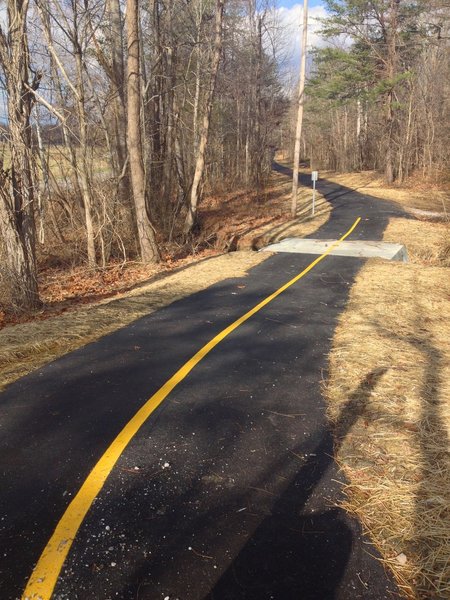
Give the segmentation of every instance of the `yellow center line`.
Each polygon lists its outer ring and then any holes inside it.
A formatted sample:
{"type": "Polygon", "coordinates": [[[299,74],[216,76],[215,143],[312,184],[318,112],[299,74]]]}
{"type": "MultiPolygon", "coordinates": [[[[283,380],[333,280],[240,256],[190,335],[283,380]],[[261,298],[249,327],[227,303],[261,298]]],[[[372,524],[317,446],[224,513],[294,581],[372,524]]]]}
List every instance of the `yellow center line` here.
{"type": "Polygon", "coordinates": [[[331,245],[324,253],[313,261],[301,272],[238,319],[224,329],[205,345],[192,357],[151,397],[145,403],[119,433],[96,464],[67,508],[57,525],[54,532],[42,553],[22,595],[22,600],[50,600],[65,560],[77,533],[87,513],[117,461],[129,443],[149,417],[170,393],[211,350],[241,325],[309,272],[339,244],[353,232],[361,219],[357,218],[350,229],[338,240],[331,245]]]}

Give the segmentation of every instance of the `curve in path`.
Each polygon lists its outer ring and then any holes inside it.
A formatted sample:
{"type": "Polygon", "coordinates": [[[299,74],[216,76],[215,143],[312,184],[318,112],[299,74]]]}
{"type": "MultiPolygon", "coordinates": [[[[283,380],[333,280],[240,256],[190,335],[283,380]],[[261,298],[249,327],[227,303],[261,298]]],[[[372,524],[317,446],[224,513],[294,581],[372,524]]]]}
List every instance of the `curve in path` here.
{"type": "MultiPolygon", "coordinates": [[[[80,530],[55,591],[55,598],[238,598],[387,598],[396,588],[371,556],[358,524],[333,505],[340,498],[340,475],[333,459],[333,437],[326,420],[319,386],[326,375],[326,358],[337,317],[345,306],[349,288],[363,260],[329,256],[321,267],[227,338],[177,389],[144,426],[119,461],[80,530]]],[[[0,570],[2,598],[19,598],[31,569],[68,503],[106,447],[146,399],[207,340],[306,266],[311,258],[273,256],[243,279],[229,280],[176,303],[55,362],[9,387],[0,397],[2,420],[0,531],[4,553],[0,570]]],[[[362,201],[363,234],[373,238],[387,220],[362,201]]],[[[344,410],[340,431],[344,433],[363,406],[354,407],[356,392],[344,410]]],[[[333,225],[339,229],[354,210],[341,202],[332,212],[333,225]]],[[[359,386],[367,399],[381,374],[368,374],[359,386]]],[[[334,237],[328,228],[323,237],[334,237]]]]}

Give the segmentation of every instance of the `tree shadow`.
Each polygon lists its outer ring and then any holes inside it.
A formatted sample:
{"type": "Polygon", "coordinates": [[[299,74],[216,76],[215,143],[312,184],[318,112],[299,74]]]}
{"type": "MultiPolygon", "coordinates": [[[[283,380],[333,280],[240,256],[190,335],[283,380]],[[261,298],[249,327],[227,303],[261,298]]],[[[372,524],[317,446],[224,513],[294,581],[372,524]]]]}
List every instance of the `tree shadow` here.
{"type": "MultiPolygon", "coordinates": [[[[422,458],[422,474],[420,486],[417,495],[416,513],[418,522],[422,524],[429,511],[430,501],[437,501],[432,495],[441,487],[443,494],[449,496],[449,491],[443,479],[440,486],[436,486],[436,479],[447,476],[450,465],[449,456],[450,440],[442,412],[443,408],[439,395],[443,383],[441,375],[444,363],[443,353],[433,345],[430,336],[422,333],[419,338],[411,340],[411,344],[421,351],[427,361],[425,369],[423,382],[420,394],[421,398],[420,431],[419,440],[422,458]],[[434,481],[434,486],[430,487],[430,476],[434,481]]],[[[422,321],[418,314],[417,325],[417,330],[421,331],[422,321]]],[[[431,546],[436,542],[429,539],[427,551],[431,551],[431,546]]]]}
{"type": "MultiPolygon", "coordinates": [[[[69,595],[83,588],[84,600],[118,595],[123,599],[153,600],[166,596],[194,600],[208,597],[291,598],[371,598],[379,600],[395,589],[380,564],[367,553],[373,551],[356,521],[334,506],[339,498],[342,478],[333,457],[333,430],[325,420],[319,384],[335,322],[349,291],[348,282],[364,261],[332,258],[337,274],[325,277],[319,270],[310,276],[322,284],[302,289],[302,296],[288,294],[222,343],[221,353],[213,354],[167,400],[124,453],[76,538],[56,592],[69,595]],[[124,552],[114,546],[123,534],[127,539],[124,552]],[[110,539],[103,527],[111,522],[116,537],[110,539]],[[300,328],[297,313],[308,310],[308,317],[300,328]],[[158,458],[171,464],[170,470],[162,470],[158,458]],[[274,396],[278,379],[285,390],[274,396]],[[257,588],[252,574],[259,564],[257,588]],[[327,318],[315,307],[326,305],[327,318]],[[114,569],[108,568],[108,559],[118,564],[114,569]]],[[[200,293],[150,317],[160,344],[155,373],[174,342],[182,349],[186,339],[199,343],[198,318],[204,323],[233,302],[240,315],[243,303],[253,306],[260,292],[260,278],[271,275],[270,287],[286,279],[288,265],[296,273],[302,258],[272,257],[272,267],[263,262],[242,290],[229,281],[213,287],[218,305],[212,305],[211,293],[200,293]],[[186,327],[188,314],[196,316],[191,328],[186,327]],[[173,328],[178,319],[183,337],[173,328]],[[229,292],[238,288],[240,298],[229,292]]],[[[108,389],[114,392],[111,400],[136,397],[135,380],[140,377],[138,389],[148,390],[148,368],[157,357],[146,357],[153,345],[145,318],[134,325],[141,330],[137,339],[133,334],[128,344],[142,346],[131,365],[128,359],[119,370],[110,360],[114,360],[118,345],[105,340],[108,349],[99,378],[108,380],[108,389]],[[146,365],[141,375],[137,369],[140,359],[146,365]]],[[[370,373],[351,397],[335,428],[339,439],[344,436],[362,411],[383,372],[370,373]]],[[[89,440],[77,440],[83,448],[89,440]]],[[[230,315],[221,313],[227,323],[230,315]]],[[[128,327],[122,335],[131,335],[128,327]]]]}
{"type": "MultiPolygon", "coordinates": [[[[449,453],[450,441],[447,425],[442,414],[443,408],[439,395],[443,382],[441,376],[444,363],[443,355],[433,344],[429,336],[421,334],[418,340],[411,340],[412,344],[422,352],[427,361],[420,395],[422,400],[418,438],[422,461],[422,471],[416,497],[415,514],[415,538],[424,541],[419,551],[420,559],[440,553],[439,567],[440,573],[423,573],[424,579],[431,579],[434,586],[442,588],[436,592],[444,594],[442,585],[447,581],[446,592],[450,578],[449,554],[442,556],[442,533],[446,531],[447,548],[450,541],[449,535],[450,517],[445,519],[450,503],[450,490],[448,486],[448,475],[450,467],[449,453]],[[446,505],[447,512],[441,513],[446,505]],[[441,578],[438,585],[436,580],[437,577],[441,578]]],[[[418,315],[417,330],[420,331],[422,321],[418,315]]],[[[428,588],[425,592],[430,593],[428,588]]]]}
{"type": "MultiPolygon", "coordinates": [[[[364,217],[352,236],[353,238],[371,240],[381,239],[390,217],[400,217],[415,220],[415,217],[408,213],[393,201],[382,200],[374,196],[360,193],[357,188],[351,188],[321,178],[317,183],[317,188],[331,205],[332,213],[329,220],[314,233],[305,237],[323,239],[338,239],[348,228],[349,220],[358,216],[364,217]]],[[[292,178],[293,174],[292,169],[275,161],[272,166],[273,170],[292,178]]],[[[301,173],[299,177],[299,183],[304,186],[311,187],[311,176],[301,173]]],[[[300,206],[298,210],[302,211],[305,207],[300,206]]]]}

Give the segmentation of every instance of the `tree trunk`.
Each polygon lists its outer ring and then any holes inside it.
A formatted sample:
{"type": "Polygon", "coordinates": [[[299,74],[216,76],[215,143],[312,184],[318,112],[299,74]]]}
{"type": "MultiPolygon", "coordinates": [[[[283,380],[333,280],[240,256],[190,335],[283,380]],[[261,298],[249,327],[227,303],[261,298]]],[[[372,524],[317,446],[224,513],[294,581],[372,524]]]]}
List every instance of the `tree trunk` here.
{"type": "Polygon", "coordinates": [[[397,30],[398,20],[399,0],[390,0],[390,20],[387,38],[387,72],[391,88],[386,96],[386,108],[385,141],[386,146],[385,157],[385,183],[392,184],[395,178],[394,157],[393,151],[394,145],[394,80],[397,73],[397,30]]]}
{"type": "Polygon", "coordinates": [[[245,146],[245,184],[248,188],[250,181],[250,140],[251,118],[251,108],[250,102],[248,102],[247,111],[246,127],[245,146]]]}
{"type": "Polygon", "coordinates": [[[82,194],[85,218],[88,264],[90,268],[95,269],[97,265],[95,245],[95,238],[93,220],[93,202],[90,179],[88,174],[87,119],[85,103],[85,89],[83,75],[83,60],[81,47],[77,40],[74,45],[74,49],[77,77],[77,98],[76,96],[79,127],[79,138],[81,158],[81,167],[79,175],[82,194]]]}
{"type": "MultiPolygon", "coordinates": [[[[163,50],[161,40],[160,11],[159,0],[150,0],[150,14],[153,39],[151,59],[151,72],[152,84],[150,89],[149,98],[145,99],[148,106],[148,119],[151,124],[150,139],[150,147],[149,151],[151,163],[158,164],[161,158],[162,139],[161,114],[162,78],[162,72],[163,50]]],[[[160,183],[159,179],[154,184],[157,188],[160,183]]],[[[152,182],[155,179],[153,175],[152,182]]]]}
{"type": "Polygon", "coordinates": [[[386,110],[386,128],[385,141],[386,145],[385,154],[385,167],[384,171],[385,175],[385,180],[387,184],[392,184],[394,180],[394,176],[393,153],[392,149],[393,135],[393,114],[392,101],[393,103],[392,93],[389,93],[388,96],[386,110]]]}
{"type": "Polygon", "coordinates": [[[184,227],[184,233],[187,234],[192,230],[197,220],[197,211],[200,198],[200,185],[203,177],[205,164],[205,156],[208,139],[209,130],[215,87],[220,60],[222,45],[222,26],[223,18],[224,0],[217,0],[216,6],[215,27],[214,54],[213,52],[209,83],[206,96],[206,102],[201,133],[197,152],[195,169],[191,191],[190,204],[184,227]]]}
{"type": "MultiPolygon", "coordinates": [[[[32,95],[28,88],[29,59],[26,20],[28,5],[27,0],[8,0],[7,6],[8,18],[8,36],[3,38],[0,44],[0,63],[5,73],[9,132],[9,146],[11,154],[11,164],[9,174],[0,169],[0,228],[6,252],[6,280],[10,305],[10,309],[22,311],[33,309],[40,305],[38,290],[35,256],[35,227],[34,210],[35,186],[32,174],[32,142],[30,120],[32,105],[32,95]]],[[[36,90],[39,83],[39,77],[30,86],[36,90]]]]}
{"type": "Polygon", "coordinates": [[[165,46],[165,74],[166,88],[165,99],[166,109],[165,132],[164,159],[162,164],[161,183],[161,189],[159,194],[160,210],[160,215],[162,222],[163,230],[167,233],[170,227],[170,210],[173,191],[174,157],[175,151],[174,147],[175,143],[175,98],[176,76],[176,50],[173,39],[172,15],[173,9],[173,4],[171,1],[167,9],[166,21],[167,23],[167,40],[165,46]]]}
{"type": "Polygon", "coordinates": [[[201,61],[200,54],[200,46],[201,24],[202,16],[199,10],[200,14],[196,17],[198,18],[196,25],[197,29],[195,44],[196,42],[196,54],[195,61],[196,59],[195,76],[195,89],[193,111],[193,144],[194,156],[197,156],[198,150],[199,135],[198,134],[198,120],[200,96],[201,61]]]}
{"type": "Polygon", "coordinates": [[[130,162],[130,168],[131,180],[140,249],[141,260],[146,263],[153,263],[159,261],[160,257],[152,225],[147,214],[147,208],[144,167],[141,134],[141,104],[140,81],[140,52],[138,20],[139,16],[139,9],[138,0],[127,0],[126,22],[127,28],[128,65],[127,82],[128,108],[127,127],[127,139],[130,162]]]}
{"type": "Polygon", "coordinates": [[[111,27],[110,34],[111,58],[111,89],[113,97],[114,131],[117,168],[120,177],[118,182],[119,192],[122,200],[126,200],[129,183],[126,165],[127,156],[126,137],[126,116],[125,83],[123,48],[123,27],[121,9],[119,0],[107,0],[107,10],[109,14],[111,27]]]}
{"type": "Polygon", "coordinates": [[[255,89],[255,108],[256,112],[255,125],[255,134],[254,162],[255,166],[254,171],[254,180],[257,190],[261,190],[262,180],[262,176],[264,156],[264,146],[261,131],[262,122],[261,89],[262,65],[262,16],[258,14],[256,26],[256,45],[255,52],[256,56],[255,89]]]}
{"type": "Polygon", "coordinates": [[[356,168],[361,171],[363,164],[363,154],[362,131],[362,104],[360,99],[358,97],[356,108],[356,168]]]}

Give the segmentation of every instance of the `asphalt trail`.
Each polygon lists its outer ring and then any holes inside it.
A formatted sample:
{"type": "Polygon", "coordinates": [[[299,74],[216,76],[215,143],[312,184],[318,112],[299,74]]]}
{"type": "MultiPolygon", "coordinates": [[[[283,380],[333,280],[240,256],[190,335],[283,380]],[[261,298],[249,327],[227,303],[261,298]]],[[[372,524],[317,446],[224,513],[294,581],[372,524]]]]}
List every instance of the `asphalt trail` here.
{"type": "MultiPolygon", "coordinates": [[[[396,589],[372,555],[375,551],[362,536],[359,524],[333,505],[339,498],[342,477],[333,459],[333,437],[324,415],[321,382],[326,377],[327,357],[337,318],[346,305],[349,290],[364,260],[329,256],[309,274],[229,336],[198,365],[143,426],[117,464],[77,536],[55,590],[54,598],[87,600],[112,598],[135,599],[263,599],[391,598],[396,589]]],[[[102,453],[133,414],[180,366],[217,333],[307,266],[312,258],[291,254],[271,257],[244,278],[224,281],[144,318],[25,377],[0,394],[0,599],[19,598],[33,567],[64,510],[102,453]]],[[[359,214],[363,220],[351,239],[379,239],[394,207],[354,192],[347,198],[337,196],[331,219],[314,237],[339,238],[359,214]]],[[[352,395],[342,416],[341,432],[350,426],[355,409],[352,395]]],[[[360,385],[367,399],[380,374],[369,374],[360,385]]]]}

